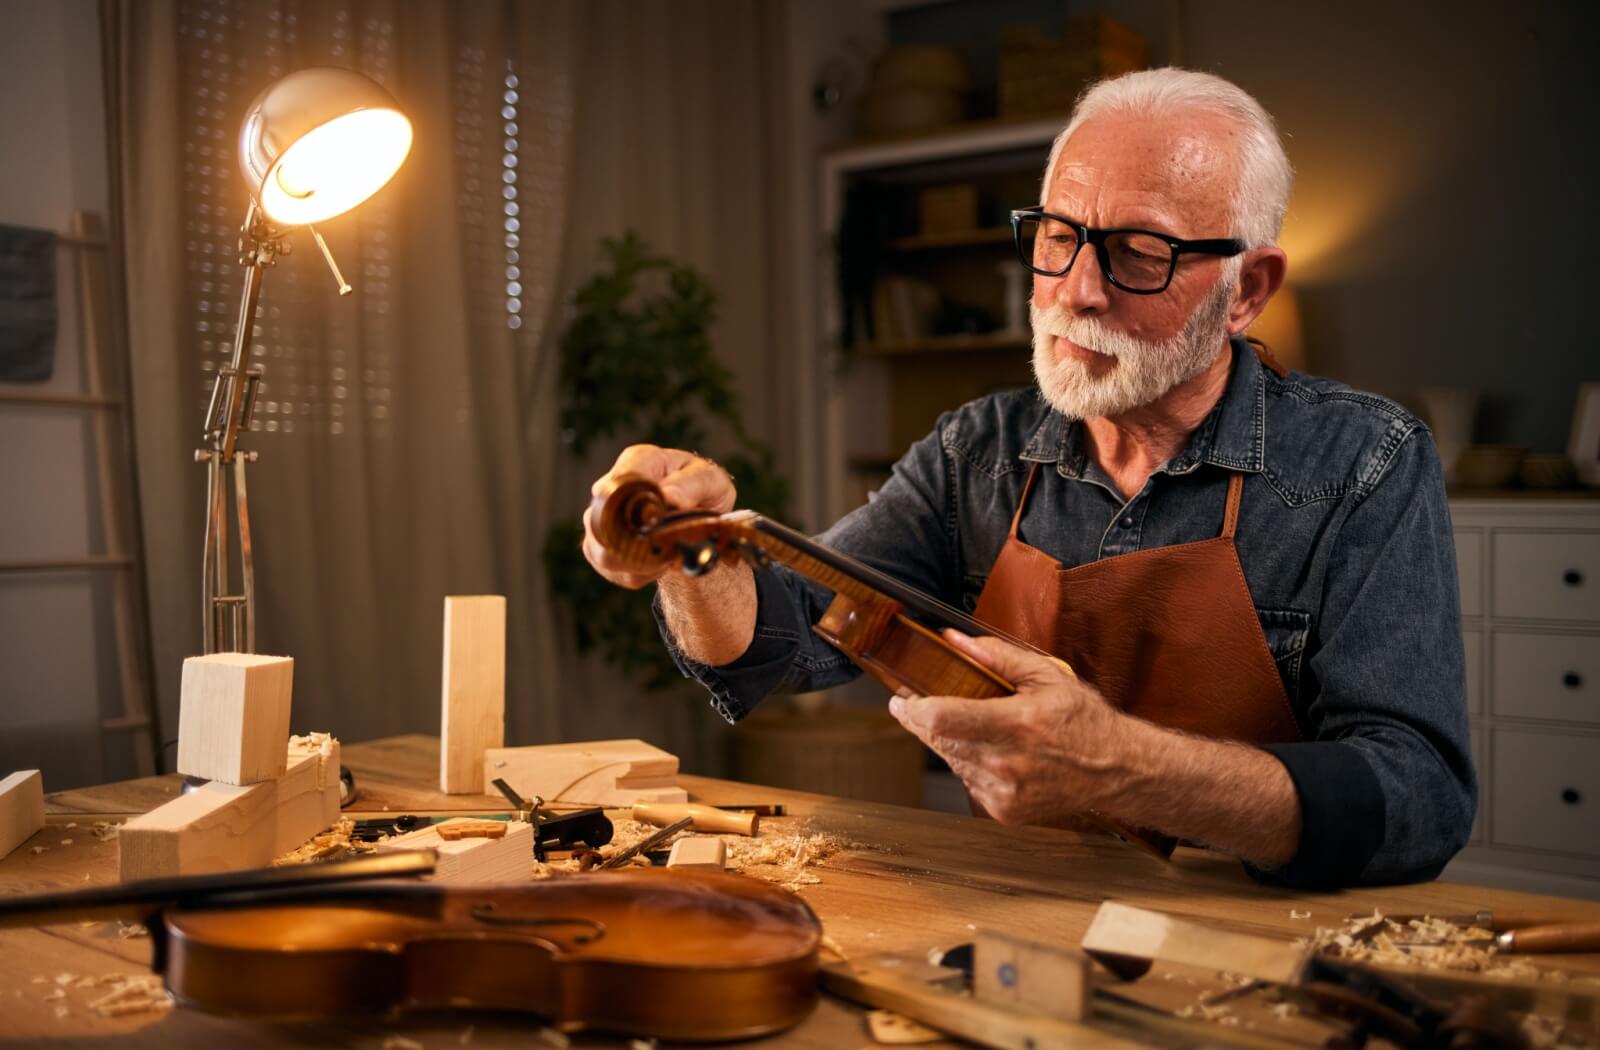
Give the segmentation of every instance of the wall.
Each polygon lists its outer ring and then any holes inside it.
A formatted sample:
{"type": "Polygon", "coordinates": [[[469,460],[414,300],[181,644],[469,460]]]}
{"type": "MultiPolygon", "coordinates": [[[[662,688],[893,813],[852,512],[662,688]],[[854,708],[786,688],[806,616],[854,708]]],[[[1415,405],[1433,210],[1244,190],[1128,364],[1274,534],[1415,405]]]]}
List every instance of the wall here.
{"type": "MultiPolygon", "coordinates": [[[[132,774],[129,741],[125,736],[102,740],[99,721],[120,713],[121,696],[114,658],[108,577],[83,571],[0,575],[0,776],[10,768],[43,767],[48,791],[132,774]]],[[[9,0],[0,7],[0,146],[8,160],[0,166],[0,224],[69,231],[75,209],[108,213],[108,187],[97,6],[94,0],[9,0]]],[[[91,476],[93,445],[87,413],[73,408],[0,405],[0,561],[78,557],[104,552],[98,492],[91,476]]],[[[70,393],[81,389],[82,364],[74,269],[77,249],[58,248],[58,333],[54,372],[49,382],[10,388],[70,393]]]]}
{"type": "MultiPolygon", "coordinates": [[[[1591,250],[1600,226],[1586,188],[1597,155],[1585,63],[1597,26],[1596,6],[1585,2],[1513,4],[1481,0],[1442,5],[1382,3],[1288,4],[1266,0],[1073,0],[1063,6],[1075,14],[1107,13],[1146,36],[1154,63],[1173,62],[1226,75],[1257,96],[1279,121],[1298,180],[1283,238],[1301,305],[1310,369],[1415,404],[1419,387],[1469,385],[1486,391],[1477,440],[1564,451],[1577,383],[1600,378],[1600,355],[1582,323],[1581,303],[1598,268],[1591,250]]],[[[859,0],[856,9],[929,25],[991,20],[995,11],[1019,20],[1032,6],[1019,0],[997,5],[961,0],[936,4],[859,0]]],[[[825,34],[834,14],[820,9],[810,17],[825,34]]]]}
{"type": "Polygon", "coordinates": [[[1598,268],[1592,248],[1600,227],[1590,193],[1596,151],[1587,63],[1597,24],[1594,4],[1466,2],[1444,6],[1363,2],[1328,5],[1227,0],[1188,5],[1184,28],[1185,62],[1235,79],[1258,96],[1279,121],[1299,178],[1283,240],[1302,296],[1312,368],[1409,401],[1420,386],[1478,386],[1487,392],[1477,438],[1547,450],[1565,450],[1577,383],[1600,377],[1600,358],[1581,309],[1598,268]]]}

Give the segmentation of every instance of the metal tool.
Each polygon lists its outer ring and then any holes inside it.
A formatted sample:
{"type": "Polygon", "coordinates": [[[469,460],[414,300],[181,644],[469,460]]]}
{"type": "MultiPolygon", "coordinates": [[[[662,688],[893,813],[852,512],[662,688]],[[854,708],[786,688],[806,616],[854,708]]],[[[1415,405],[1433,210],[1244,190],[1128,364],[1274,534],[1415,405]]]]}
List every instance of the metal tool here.
{"type": "Polygon", "coordinates": [[[675,823],[663,828],[605,861],[599,867],[603,869],[616,868],[626,863],[642,851],[655,847],[679,832],[689,827],[693,822],[693,818],[687,817],[675,823]]]}
{"type": "Polygon", "coordinates": [[[501,777],[491,781],[534,827],[534,852],[536,860],[544,863],[546,848],[572,848],[582,844],[595,848],[611,843],[614,831],[613,825],[601,807],[593,807],[553,816],[543,809],[544,800],[537,796],[531,801],[525,799],[501,777]]]}

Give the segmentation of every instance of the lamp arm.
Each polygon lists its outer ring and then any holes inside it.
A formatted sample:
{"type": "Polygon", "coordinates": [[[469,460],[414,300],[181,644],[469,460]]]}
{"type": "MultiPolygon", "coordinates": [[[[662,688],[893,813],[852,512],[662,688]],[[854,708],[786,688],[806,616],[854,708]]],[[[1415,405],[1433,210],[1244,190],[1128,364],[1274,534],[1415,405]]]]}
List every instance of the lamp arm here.
{"type": "Polygon", "coordinates": [[[196,461],[208,465],[208,488],[202,572],[204,651],[255,651],[253,556],[249,529],[245,464],[256,460],[257,452],[237,449],[240,436],[251,425],[262,368],[247,363],[264,271],[289,250],[283,233],[270,225],[252,200],[241,230],[238,253],[245,276],[231,360],[215,375],[203,435],[207,447],[195,452],[196,461]],[[232,473],[240,546],[242,595],[226,593],[231,587],[227,518],[230,465],[232,473]]]}

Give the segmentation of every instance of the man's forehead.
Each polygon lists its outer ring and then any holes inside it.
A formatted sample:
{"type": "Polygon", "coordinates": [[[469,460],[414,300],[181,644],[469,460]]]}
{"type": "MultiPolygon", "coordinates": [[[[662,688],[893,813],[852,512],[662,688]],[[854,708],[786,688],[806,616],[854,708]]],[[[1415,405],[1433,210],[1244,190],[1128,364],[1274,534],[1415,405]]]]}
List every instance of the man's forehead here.
{"type": "Polygon", "coordinates": [[[1111,115],[1092,118],[1079,127],[1060,152],[1046,196],[1046,206],[1059,199],[1087,205],[1107,204],[1151,207],[1157,211],[1189,213],[1228,209],[1235,163],[1232,139],[1238,132],[1226,122],[1207,114],[1196,114],[1191,118],[1152,118],[1111,115]]]}

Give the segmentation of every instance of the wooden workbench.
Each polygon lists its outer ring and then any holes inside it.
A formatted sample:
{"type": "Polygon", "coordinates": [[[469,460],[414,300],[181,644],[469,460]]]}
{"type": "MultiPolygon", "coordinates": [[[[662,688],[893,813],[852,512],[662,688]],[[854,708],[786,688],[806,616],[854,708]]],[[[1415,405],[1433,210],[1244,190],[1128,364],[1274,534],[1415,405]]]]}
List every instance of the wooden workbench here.
{"type": "MultiPolygon", "coordinates": [[[[971,818],[687,776],[682,779],[694,799],[717,803],[783,802],[789,815],[765,820],[762,827],[797,829],[805,823],[861,845],[827,859],[816,871],[822,881],[801,890],[835,945],[854,958],[889,951],[916,953],[969,940],[977,927],[1075,946],[1099,904],[1108,897],[1256,933],[1303,936],[1355,913],[1464,913],[1486,908],[1543,912],[1557,918],[1596,918],[1595,903],[1444,883],[1314,894],[1269,889],[1250,880],[1235,861],[1185,849],[1165,865],[1112,840],[1060,831],[1008,828],[971,818]]],[[[361,1046],[385,1047],[531,1046],[528,1019],[480,1014],[286,1024],[231,1021],[181,1009],[116,1018],[98,1017],[86,1004],[101,993],[76,989],[78,978],[148,972],[149,939],[119,937],[114,923],[0,931],[0,1042],[51,1040],[51,1046],[121,1044],[155,1047],[361,1046]],[[62,998],[48,999],[62,974],[73,975],[62,998]]],[[[116,880],[116,844],[89,833],[94,822],[142,813],[176,795],[180,778],[164,776],[57,793],[47,797],[48,826],[0,863],[0,895],[108,884],[116,880]]],[[[409,736],[346,746],[342,753],[363,794],[347,815],[503,809],[503,800],[488,796],[445,796],[437,792],[438,740],[409,736]]],[[[760,1045],[834,1050],[869,1045],[861,1010],[825,996],[817,1011],[799,1027],[760,1045]]],[[[1560,957],[1563,968],[1600,974],[1600,955],[1560,957]]],[[[629,1045],[583,1036],[574,1045],[629,1045]]]]}

